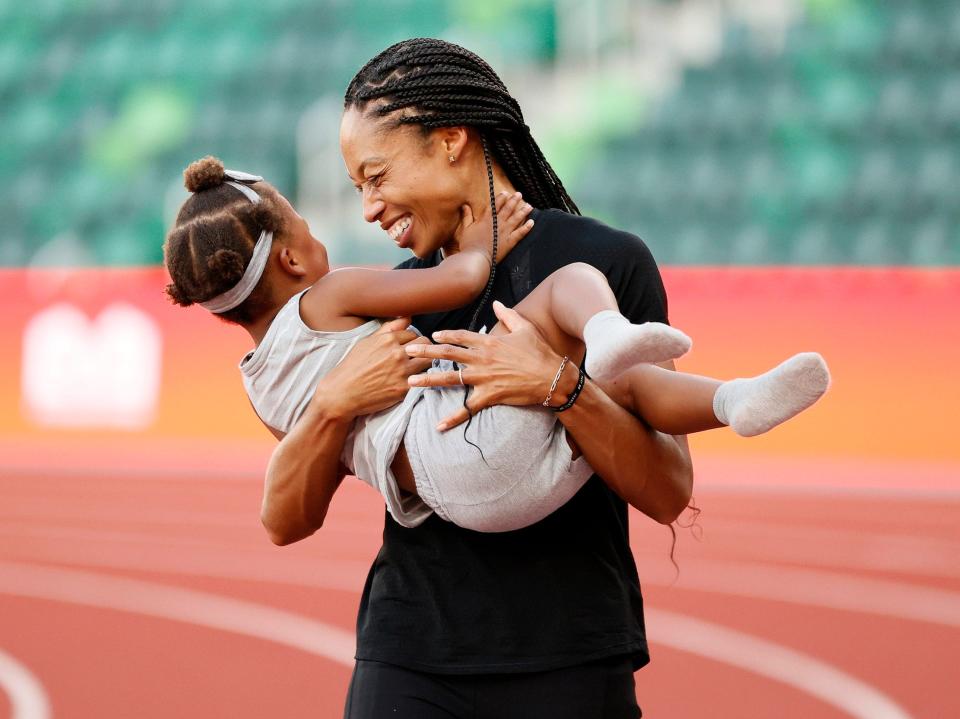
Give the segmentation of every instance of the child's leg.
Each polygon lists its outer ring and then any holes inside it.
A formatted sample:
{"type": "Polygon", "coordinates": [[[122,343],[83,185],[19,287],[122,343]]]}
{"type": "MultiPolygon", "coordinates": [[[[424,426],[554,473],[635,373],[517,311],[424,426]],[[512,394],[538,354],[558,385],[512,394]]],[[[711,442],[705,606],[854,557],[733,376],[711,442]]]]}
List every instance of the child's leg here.
{"type": "Polygon", "coordinates": [[[678,435],[718,428],[723,426],[713,411],[713,399],[721,382],[710,378],[668,370],[652,364],[636,364],[611,380],[599,381],[600,386],[615,402],[643,418],[651,427],[665,433],[678,435]]]}
{"type": "MultiPolygon", "coordinates": [[[[583,356],[584,339],[589,350],[587,371],[593,378],[612,377],[627,367],[638,362],[660,362],[680,356],[690,348],[690,340],[680,331],[660,323],[632,324],[620,314],[615,297],[602,273],[586,263],[572,263],[552,273],[514,308],[525,318],[535,324],[554,350],[580,362],[583,356]]],[[[490,334],[503,331],[497,324],[490,334]]]]}
{"type": "Polygon", "coordinates": [[[760,376],[722,382],[709,378],[666,370],[651,364],[635,365],[611,381],[600,383],[602,387],[614,401],[644,418],[654,429],[671,434],[689,434],[729,424],[741,436],[753,436],[765,432],[811,406],[829,387],[830,376],[823,358],[818,353],[803,353],[794,356],[760,376]]]}
{"type": "MultiPolygon", "coordinates": [[[[829,386],[829,373],[821,356],[813,352],[797,355],[761,376],[725,382],[666,370],[647,363],[671,359],[689,350],[690,340],[681,331],[659,323],[632,324],[618,312],[616,300],[603,274],[585,263],[572,263],[551,274],[513,309],[537,326],[552,349],[581,363],[585,345],[589,349],[587,371],[616,402],[642,416],[654,428],[670,434],[686,434],[729,425],[741,436],[761,434],[813,404],[829,386]]],[[[497,324],[490,334],[506,331],[497,324]]]]}

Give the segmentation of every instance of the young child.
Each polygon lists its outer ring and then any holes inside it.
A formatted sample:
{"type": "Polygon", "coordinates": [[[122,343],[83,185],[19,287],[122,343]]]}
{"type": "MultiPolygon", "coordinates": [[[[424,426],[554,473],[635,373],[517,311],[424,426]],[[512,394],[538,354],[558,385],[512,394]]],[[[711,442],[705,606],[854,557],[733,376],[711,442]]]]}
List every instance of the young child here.
{"type": "MultiPolygon", "coordinates": [[[[486,284],[490,270],[492,217],[489,208],[475,219],[466,207],[457,239],[459,250],[434,268],[407,270],[343,269],[330,272],[325,250],[286,199],[260,177],[227,170],[212,156],[191,164],[184,173],[186,187],[194,194],[185,201],[165,242],[165,262],[172,280],[166,291],[182,307],[197,303],[223,319],[245,327],[257,345],[239,365],[248,395],[260,419],[279,437],[289,431],[308,404],[320,379],[343,359],[357,341],[380,328],[379,317],[409,316],[459,308],[476,298],[486,284]]],[[[357,476],[381,492],[393,517],[403,526],[416,526],[434,512],[444,519],[477,531],[510,531],[539,521],[569,500],[593,472],[582,457],[574,460],[563,427],[545,407],[494,406],[477,413],[471,426],[471,443],[459,432],[438,432],[437,424],[463,405],[463,388],[411,388],[403,401],[384,411],[358,418],[345,446],[342,461],[357,476]]],[[[813,352],[797,355],[761,376],[724,382],[638,364],[660,362],[680,356],[690,348],[690,340],[680,331],[660,323],[632,324],[621,315],[604,275],[586,264],[571,264],[553,273],[514,308],[538,327],[555,352],[578,360],[586,352],[586,370],[595,381],[620,385],[614,399],[662,432],[682,434],[728,425],[744,436],[761,434],[813,404],[829,386],[829,373],[821,357],[813,352]]],[[[533,225],[518,193],[502,193],[495,202],[501,237],[519,241],[533,225]]],[[[450,363],[439,363],[429,371],[450,370],[450,363]]]]}

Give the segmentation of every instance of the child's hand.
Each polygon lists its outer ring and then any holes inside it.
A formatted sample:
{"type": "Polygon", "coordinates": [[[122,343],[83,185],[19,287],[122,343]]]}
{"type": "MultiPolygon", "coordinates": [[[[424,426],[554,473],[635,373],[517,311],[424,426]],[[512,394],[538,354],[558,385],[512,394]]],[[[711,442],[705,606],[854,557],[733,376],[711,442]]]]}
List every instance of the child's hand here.
{"type": "MultiPolygon", "coordinates": [[[[511,246],[527,235],[535,221],[527,218],[533,207],[522,200],[521,193],[500,192],[495,199],[497,211],[499,241],[501,245],[506,243],[511,246]]],[[[461,222],[455,234],[455,238],[461,251],[483,251],[489,259],[492,254],[493,225],[489,208],[486,204],[483,210],[475,218],[469,205],[462,205],[461,210],[461,222]]]]}

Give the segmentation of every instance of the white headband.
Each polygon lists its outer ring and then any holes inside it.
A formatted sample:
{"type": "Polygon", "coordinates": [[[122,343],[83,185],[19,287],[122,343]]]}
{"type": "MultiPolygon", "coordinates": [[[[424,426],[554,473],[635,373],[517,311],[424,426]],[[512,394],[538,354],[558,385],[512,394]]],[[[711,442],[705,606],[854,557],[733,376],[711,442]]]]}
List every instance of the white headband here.
{"type": "MultiPolygon", "coordinates": [[[[249,263],[240,281],[231,289],[207,301],[198,304],[212,313],[220,314],[236,308],[248,298],[260,280],[266,267],[272,245],[273,232],[262,231],[256,243],[249,263]]],[[[225,170],[225,176],[231,178],[224,183],[237,189],[256,205],[261,201],[260,195],[245,183],[262,182],[262,177],[234,170],[225,170]]]]}

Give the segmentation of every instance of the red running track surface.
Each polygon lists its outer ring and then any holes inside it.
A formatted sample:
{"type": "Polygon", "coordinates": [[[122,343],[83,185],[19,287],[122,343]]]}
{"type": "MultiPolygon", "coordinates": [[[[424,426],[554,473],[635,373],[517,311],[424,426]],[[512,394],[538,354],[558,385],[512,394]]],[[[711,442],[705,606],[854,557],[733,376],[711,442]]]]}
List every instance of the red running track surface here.
{"type": "MultiPolygon", "coordinates": [[[[255,477],[191,476],[188,471],[130,476],[82,471],[32,472],[0,471],[0,716],[10,716],[14,706],[59,717],[339,717],[349,676],[353,623],[366,570],[379,546],[383,504],[371,490],[351,479],[336,497],[326,527],[314,537],[285,549],[271,546],[257,521],[261,486],[255,477]]],[[[954,689],[960,644],[960,503],[947,482],[928,481],[923,489],[877,485],[870,479],[858,483],[856,466],[840,467],[832,484],[829,465],[818,465],[816,481],[804,489],[798,467],[766,467],[798,481],[775,485],[751,478],[748,468],[706,460],[697,501],[702,510],[695,529],[678,529],[679,577],[669,561],[670,531],[634,513],[631,532],[647,605],[653,662],[637,674],[638,696],[646,717],[850,717],[960,717],[960,699],[954,689]]]]}

